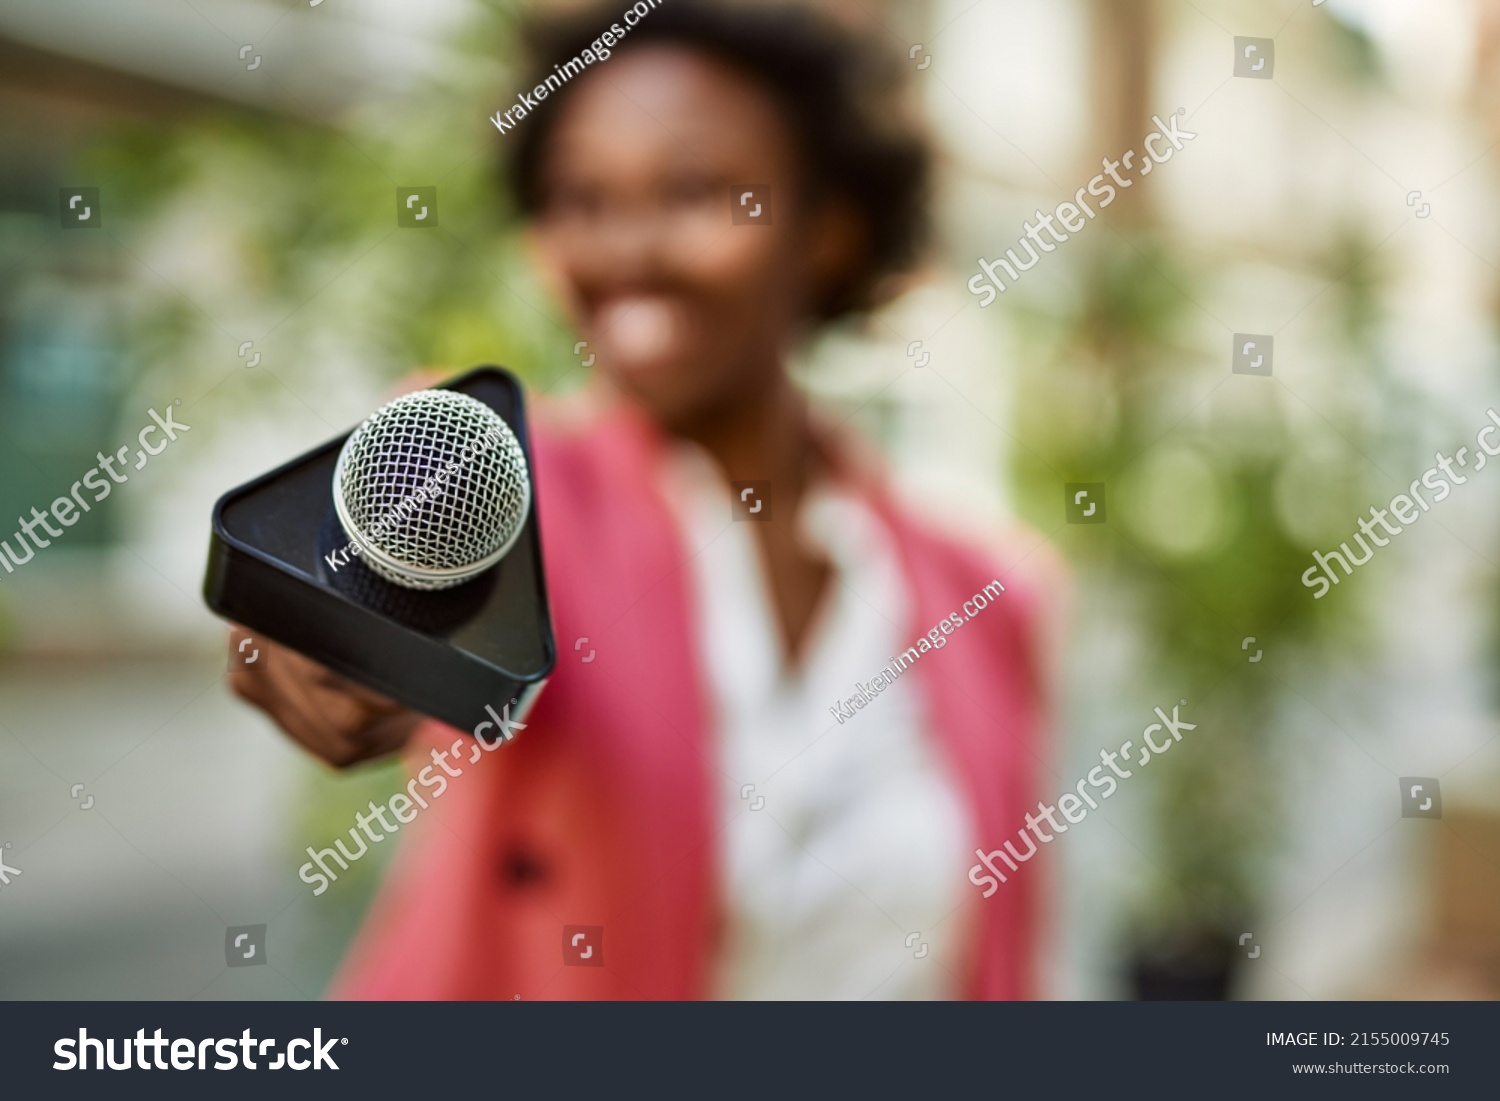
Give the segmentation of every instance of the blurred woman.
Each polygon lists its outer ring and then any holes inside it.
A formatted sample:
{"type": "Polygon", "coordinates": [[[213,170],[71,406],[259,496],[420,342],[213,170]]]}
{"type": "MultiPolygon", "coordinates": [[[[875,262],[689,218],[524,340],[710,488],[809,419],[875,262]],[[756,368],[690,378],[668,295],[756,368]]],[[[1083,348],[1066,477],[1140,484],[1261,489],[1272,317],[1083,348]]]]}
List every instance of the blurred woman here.
{"type": "MultiPolygon", "coordinates": [[[[929,153],[894,101],[893,69],[861,41],[805,12],[671,0],[618,37],[600,38],[620,17],[612,6],[546,21],[527,38],[538,74],[573,74],[502,136],[536,257],[596,359],[585,399],[535,411],[535,481],[560,664],[517,739],[466,771],[412,829],[333,994],[361,998],[1021,998],[1032,993],[1035,877],[1020,873],[985,899],[967,874],[983,841],[1012,835],[1034,802],[1039,698],[1031,599],[1008,568],[919,522],[893,497],[875,459],[815,414],[788,376],[788,357],[827,322],[872,310],[923,244],[929,153]],[[593,63],[562,69],[588,49],[593,63]]],[[[315,754],[340,767],[406,746],[418,768],[464,735],[403,711],[283,650],[263,673],[235,686],[315,754]]]]}

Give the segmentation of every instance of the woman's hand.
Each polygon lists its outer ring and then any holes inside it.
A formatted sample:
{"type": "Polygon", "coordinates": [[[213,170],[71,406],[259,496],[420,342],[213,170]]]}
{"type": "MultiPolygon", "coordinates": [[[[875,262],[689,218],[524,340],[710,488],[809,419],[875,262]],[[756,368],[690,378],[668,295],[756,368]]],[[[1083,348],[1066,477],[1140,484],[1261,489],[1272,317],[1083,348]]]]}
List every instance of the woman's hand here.
{"type": "MultiPolygon", "coordinates": [[[[292,739],[330,765],[341,768],[391,753],[403,747],[422,718],[417,713],[345,679],[292,650],[256,636],[255,641],[265,665],[256,670],[236,669],[229,675],[230,686],[237,695],[266,712],[292,739]]],[[[231,653],[249,633],[232,626],[230,640],[231,653]]]]}

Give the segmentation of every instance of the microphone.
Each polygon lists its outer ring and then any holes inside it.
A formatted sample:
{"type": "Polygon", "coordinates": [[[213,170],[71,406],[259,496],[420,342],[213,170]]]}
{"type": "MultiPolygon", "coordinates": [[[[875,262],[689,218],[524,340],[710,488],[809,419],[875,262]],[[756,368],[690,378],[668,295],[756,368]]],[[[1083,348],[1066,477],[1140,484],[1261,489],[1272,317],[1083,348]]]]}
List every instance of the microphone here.
{"type": "Polygon", "coordinates": [[[433,389],[407,394],[384,405],[353,430],[226,494],[215,505],[204,594],[211,610],[414,709],[467,732],[488,719],[489,711],[512,702],[511,718],[522,718],[555,667],[556,657],[532,484],[532,463],[521,388],[509,371],[485,365],[433,389]]]}
{"type": "Polygon", "coordinates": [[[341,451],[333,478],[333,500],[340,525],[351,542],[350,553],[362,554],[371,571],[404,588],[427,591],[449,588],[470,580],[504,558],[519,537],[530,508],[531,490],[524,452],[511,429],[492,407],[452,390],[424,390],[402,396],[379,409],[353,432],[341,451]]]}

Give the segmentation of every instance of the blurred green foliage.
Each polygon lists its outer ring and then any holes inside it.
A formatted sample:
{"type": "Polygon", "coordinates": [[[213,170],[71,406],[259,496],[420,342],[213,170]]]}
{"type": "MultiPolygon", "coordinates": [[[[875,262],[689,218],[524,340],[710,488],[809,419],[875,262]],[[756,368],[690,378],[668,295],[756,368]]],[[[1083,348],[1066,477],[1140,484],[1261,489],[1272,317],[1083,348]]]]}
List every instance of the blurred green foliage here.
{"type": "MultiPolygon", "coordinates": [[[[146,368],[142,385],[159,392],[205,395],[193,425],[208,434],[263,402],[288,401],[283,389],[254,389],[237,348],[250,339],[264,358],[257,371],[274,376],[310,410],[339,417],[319,396],[347,388],[365,394],[428,366],[458,371],[480,363],[501,363],[535,389],[566,386],[582,376],[569,334],[524,261],[517,217],[499,180],[503,139],[486,119],[486,105],[504,100],[513,17],[498,3],[485,3],[453,38],[451,62],[430,82],[361,106],[357,115],[323,123],[223,106],[166,124],[156,117],[125,127],[89,152],[82,178],[109,180],[112,227],[134,259],[127,341],[146,368]],[[397,228],[398,188],[437,186],[436,228],[397,228]]],[[[403,765],[392,760],[339,774],[308,761],[299,819],[286,829],[289,874],[307,860],[306,845],[322,849],[347,832],[371,799],[381,803],[405,786],[403,765]]],[[[330,978],[398,844],[399,836],[375,847],[316,900],[305,887],[308,941],[295,949],[305,975],[330,978]]]]}
{"type": "Polygon", "coordinates": [[[361,105],[356,114],[325,123],[231,108],[207,110],[168,125],[148,118],[92,150],[84,174],[109,181],[114,223],[141,263],[132,339],[162,388],[195,393],[243,368],[235,350],[241,340],[254,340],[265,368],[300,393],[354,374],[390,381],[426,365],[460,370],[481,362],[502,362],[534,386],[551,384],[576,368],[569,337],[522,257],[517,220],[498,179],[503,139],[485,117],[484,106],[502,95],[511,19],[497,4],[480,4],[452,43],[452,62],[428,82],[361,105]],[[398,187],[437,186],[437,226],[418,229],[397,227],[398,187]],[[161,251],[164,240],[194,255],[161,251]]]}
{"type": "MultiPolygon", "coordinates": [[[[1251,657],[1254,649],[1308,657],[1314,640],[1358,644],[1360,599],[1351,585],[1318,602],[1300,579],[1314,549],[1338,545],[1371,502],[1380,499],[1368,457],[1392,446],[1386,412],[1372,394],[1398,403],[1403,396],[1379,361],[1380,268],[1367,262],[1372,242],[1337,229],[1310,259],[1311,276],[1329,288],[1296,333],[1301,354],[1320,357],[1320,390],[1310,401],[1277,379],[1230,374],[1231,335],[1206,306],[1218,298],[1221,259],[1152,231],[1094,239],[1092,251],[1073,253],[1077,294],[1028,301],[1018,312],[1022,336],[1018,437],[1014,475],[1024,511],[1041,530],[1053,531],[1079,571],[1082,616],[1124,615],[1137,642],[1140,714],[1184,698],[1183,717],[1200,728],[1131,782],[1149,790],[1155,882],[1143,885],[1134,922],[1140,938],[1239,933],[1260,910],[1268,863],[1281,837],[1274,726],[1281,697],[1251,657]],[[1105,482],[1108,524],[1061,528],[1063,482],[1105,482]]],[[[1121,738],[1141,729],[1132,719],[1121,738]]]]}

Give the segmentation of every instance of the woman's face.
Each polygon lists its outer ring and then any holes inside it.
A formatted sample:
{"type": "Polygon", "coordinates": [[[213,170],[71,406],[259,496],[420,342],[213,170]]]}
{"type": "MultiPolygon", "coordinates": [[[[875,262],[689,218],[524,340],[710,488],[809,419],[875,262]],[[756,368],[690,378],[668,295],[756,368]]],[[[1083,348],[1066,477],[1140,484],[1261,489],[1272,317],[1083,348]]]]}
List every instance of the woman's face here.
{"type": "Polygon", "coordinates": [[[618,54],[571,89],[542,160],[542,205],[533,230],[534,245],[602,371],[664,426],[682,430],[724,413],[770,385],[788,347],[806,322],[819,285],[847,254],[848,219],[827,205],[815,215],[802,200],[794,138],[772,98],[735,69],[681,47],[652,46],[618,54]]]}

